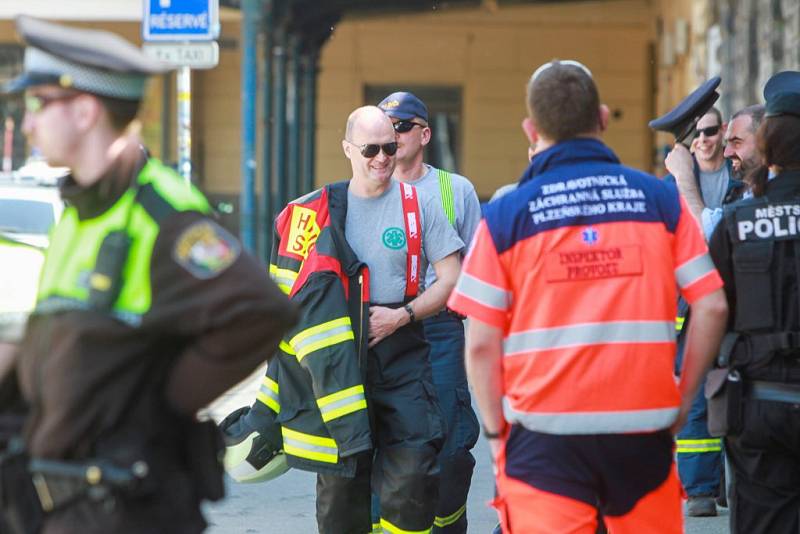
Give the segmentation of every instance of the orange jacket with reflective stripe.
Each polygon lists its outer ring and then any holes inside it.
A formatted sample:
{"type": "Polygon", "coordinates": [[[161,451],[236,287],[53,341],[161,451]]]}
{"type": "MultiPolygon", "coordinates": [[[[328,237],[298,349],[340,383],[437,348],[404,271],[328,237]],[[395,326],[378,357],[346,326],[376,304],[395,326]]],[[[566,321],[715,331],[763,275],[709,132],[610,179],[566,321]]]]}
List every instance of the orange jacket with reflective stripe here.
{"type": "Polygon", "coordinates": [[[561,143],[535,157],[518,190],[488,205],[448,306],[459,312],[504,330],[504,409],[506,418],[535,431],[562,434],[645,432],[669,427],[676,418],[680,398],[673,375],[677,287],[689,303],[722,286],[700,231],[674,185],[621,165],[612,152],[597,140],[583,139],[561,143]]]}

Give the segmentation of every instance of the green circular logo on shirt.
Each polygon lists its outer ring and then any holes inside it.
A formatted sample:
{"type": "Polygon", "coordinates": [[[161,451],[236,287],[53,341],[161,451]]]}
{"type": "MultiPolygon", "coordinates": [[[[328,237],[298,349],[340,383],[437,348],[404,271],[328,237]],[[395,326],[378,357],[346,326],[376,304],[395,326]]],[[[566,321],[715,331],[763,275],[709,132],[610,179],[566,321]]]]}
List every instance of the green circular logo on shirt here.
{"type": "Polygon", "coordinates": [[[383,232],[382,239],[384,246],[391,249],[400,249],[406,244],[405,232],[401,229],[396,227],[390,227],[383,232]]]}

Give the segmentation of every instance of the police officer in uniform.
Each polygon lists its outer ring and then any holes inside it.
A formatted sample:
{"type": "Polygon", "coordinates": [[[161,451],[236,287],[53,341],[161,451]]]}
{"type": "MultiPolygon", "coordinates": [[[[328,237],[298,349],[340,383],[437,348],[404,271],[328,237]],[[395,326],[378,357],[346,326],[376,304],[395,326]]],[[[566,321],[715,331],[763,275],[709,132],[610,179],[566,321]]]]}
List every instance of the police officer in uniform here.
{"type": "MultiPolygon", "coordinates": [[[[710,251],[725,284],[735,342],[729,356],[727,378],[724,388],[728,401],[726,450],[733,473],[733,489],[731,497],[731,532],[735,534],[795,533],[800,530],[800,356],[800,168],[800,72],[783,72],[773,76],[765,85],[766,117],[757,134],[757,142],[765,163],[752,177],[755,197],[727,206],[723,219],[710,240],[710,251]]],[[[713,398],[717,390],[707,391],[713,398]]],[[[710,419],[716,419],[712,409],[710,419]]]]}
{"type": "Polygon", "coordinates": [[[200,512],[200,501],[224,496],[219,458],[221,439],[213,422],[198,422],[195,413],[266,360],[297,315],[293,307],[265,274],[265,268],[243,250],[238,240],[216,223],[207,199],[172,170],[147,154],[135,132],[135,119],[148,75],[166,71],[127,41],[107,32],[66,27],[27,17],[17,19],[17,31],[27,43],[23,74],[5,89],[26,92],[25,133],[51,164],[72,168],[60,190],[68,206],[54,231],[44,264],[35,307],[17,353],[13,376],[28,410],[20,440],[3,455],[0,470],[0,504],[13,533],[198,533],[207,526],[200,512]]]}

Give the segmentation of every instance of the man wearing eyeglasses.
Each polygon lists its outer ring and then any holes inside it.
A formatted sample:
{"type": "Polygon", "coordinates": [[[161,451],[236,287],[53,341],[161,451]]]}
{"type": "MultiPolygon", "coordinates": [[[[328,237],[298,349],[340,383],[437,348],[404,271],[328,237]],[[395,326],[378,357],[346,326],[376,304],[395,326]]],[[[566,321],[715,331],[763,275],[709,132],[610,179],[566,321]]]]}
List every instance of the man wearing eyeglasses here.
{"type": "Polygon", "coordinates": [[[610,532],[682,533],[681,491],[673,460],[673,434],[682,424],[702,376],[715,355],[726,324],[727,310],[721,281],[709,257],[703,236],[674,186],[623,164],[600,139],[610,117],[588,68],[575,61],[551,61],[538,68],[527,83],[528,112],[522,127],[536,148],[530,165],[520,179],[518,188],[487,205],[448,306],[468,316],[466,367],[496,464],[497,497],[495,501],[504,534],[595,533],[599,509],[610,532]],[[674,381],[675,333],[674,323],[678,290],[691,302],[694,324],[688,335],[685,370],[679,384],[674,381]]]}
{"type": "MultiPolygon", "coordinates": [[[[726,125],[722,122],[721,113],[713,108],[697,122],[697,136],[692,144],[694,151],[693,156],[683,144],[677,143],[665,160],[665,166],[672,174],[667,180],[674,180],[694,216],[702,227],[707,240],[722,216],[722,206],[741,197],[744,187],[743,183],[735,179],[732,161],[724,157],[723,137],[726,125]]],[[[681,481],[688,496],[687,514],[694,517],[717,516],[715,498],[724,503],[724,488],[720,488],[723,460],[721,439],[710,436],[707,427],[707,405],[704,393],[701,389],[694,400],[685,425],[676,437],[677,464],[681,481]]],[[[680,301],[676,327],[678,334],[678,354],[676,360],[676,374],[681,370],[685,337],[689,327],[688,306],[685,301],[680,301]]]]}
{"type": "MultiPolygon", "coordinates": [[[[243,249],[239,241],[216,222],[206,197],[174,171],[148,155],[138,135],[136,117],[149,76],[170,70],[118,35],[103,31],[69,27],[23,16],[16,19],[18,33],[27,42],[23,73],[3,89],[8,92],[25,91],[26,111],[22,129],[51,165],[70,167],[71,172],[59,187],[67,206],[51,234],[35,303],[16,357],[14,379],[19,398],[28,408],[20,439],[5,452],[0,463],[0,509],[14,533],[95,534],[157,532],[197,534],[207,526],[200,509],[201,501],[222,499],[224,487],[218,432],[213,422],[198,422],[197,412],[272,356],[284,331],[296,320],[296,311],[273,282],[266,278],[263,265],[243,249]]],[[[5,397],[0,405],[5,412],[11,404],[5,397]]]]}
{"type": "MultiPolygon", "coordinates": [[[[479,424],[472,408],[464,366],[464,330],[461,318],[444,309],[423,321],[426,340],[431,344],[430,358],[433,374],[433,381],[446,422],[446,439],[439,457],[441,468],[440,487],[433,532],[450,533],[463,533],[467,531],[466,502],[475,460],[470,452],[478,438],[479,424]]],[[[384,98],[378,105],[391,120],[397,136],[398,148],[394,178],[404,183],[412,184],[420,193],[433,198],[465,244],[469,244],[480,220],[480,205],[473,185],[463,176],[433,167],[423,162],[424,149],[432,139],[427,106],[411,92],[395,92],[384,98]]],[[[437,279],[433,268],[429,268],[425,278],[426,286],[432,286],[437,279]]]]}
{"type": "Polygon", "coordinates": [[[347,188],[344,233],[346,241],[360,261],[369,267],[369,331],[366,352],[366,393],[376,449],[375,453],[359,454],[354,477],[319,472],[317,488],[318,527],[322,534],[359,533],[380,529],[384,532],[426,532],[433,526],[438,489],[439,470],[437,457],[444,437],[443,423],[431,377],[428,345],[424,339],[421,321],[442,309],[459,273],[459,254],[464,246],[434,198],[420,193],[412,186],[393,180],[398,144],[392,122],[377,106],[365,106],[352,112],[348,119],[342,148],[351,165],[352,177],[347,188]],[[371,524],[371,493],[378,495],[380,506],[379,524],[371,524]],[[436,282],[423,289],[422,277],[430,263],[436,275],[436,282]]]}

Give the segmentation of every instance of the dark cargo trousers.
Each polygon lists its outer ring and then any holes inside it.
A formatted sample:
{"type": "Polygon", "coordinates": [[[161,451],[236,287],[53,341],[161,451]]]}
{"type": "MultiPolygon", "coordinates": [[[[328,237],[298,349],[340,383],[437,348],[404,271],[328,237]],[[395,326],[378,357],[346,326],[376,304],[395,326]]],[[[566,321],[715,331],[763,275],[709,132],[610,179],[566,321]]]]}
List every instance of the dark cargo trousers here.
{"type": "Polygon", "coordinates": [[[433,530],[433,534],[463,534],[467,532],[466,504],[475,462],[471,451],[478,439],[480,427],[471,402],[464,364],[464,349],[465,342],[463,321],[445,311],[423,321],[425,336],[431,347],[430,353],[433,381],[445,420],[446,438],[439,457],[441,469],[440,485],[433,530]]]}
{"type": "Polygon", "coordinates": [[[355,477],[351,478],[319,473],[317,481],[317,521],[320,534],[364,534],[372,531],[371,508],[371,492],[378,496],[381,511],[380,524],[383,532],[425,532],[433,526],[438,493],[439,475],[438,456],[444,437],[442,417],[431,378],[428,343],[423,338],[421,324],[415,323],[403,327],[368,351],[366,389],[376,451],[359,455],[355,477]]]}

